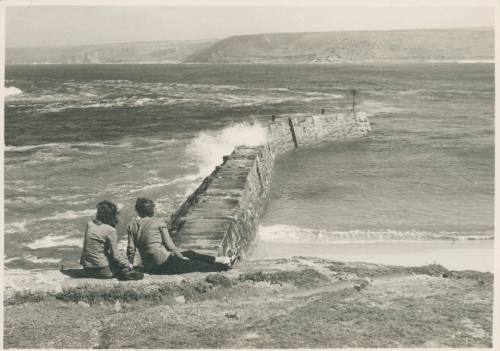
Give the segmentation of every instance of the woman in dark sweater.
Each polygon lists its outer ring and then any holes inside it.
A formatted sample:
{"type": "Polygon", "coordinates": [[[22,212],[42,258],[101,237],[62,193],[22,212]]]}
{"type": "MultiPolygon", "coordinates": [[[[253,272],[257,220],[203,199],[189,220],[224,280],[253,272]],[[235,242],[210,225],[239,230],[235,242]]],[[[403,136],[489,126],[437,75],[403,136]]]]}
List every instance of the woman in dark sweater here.
{"type": "Polygon", "coordinates": [[[216,257],[197,253],[193,251],[182,251],[177,248],[170,237],[165,221],[157,217],[154,217],[154,205],[153,201],[147,198],[139,198],[136,202],[135,208],[139,217],[132,221],[128,226],[128,238],[127,255],[130,263],[133,263],[136,249],[138,248],[145,271],[154,274],[178,274],[194,272],[216,272],[229,270],[236,259],[236,256],[230,257],[216,257]]]}

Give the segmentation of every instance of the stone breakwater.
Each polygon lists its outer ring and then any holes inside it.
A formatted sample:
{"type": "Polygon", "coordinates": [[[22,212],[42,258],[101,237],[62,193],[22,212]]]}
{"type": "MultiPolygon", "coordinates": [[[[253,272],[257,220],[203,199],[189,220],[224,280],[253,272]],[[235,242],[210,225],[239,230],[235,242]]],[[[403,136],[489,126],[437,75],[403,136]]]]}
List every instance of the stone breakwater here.
{"type": "Polygon", "coordinates": [[[267,126],[268,139],[265,145],[254,147],[237,147],[231,155],[224,157],[223,163],[214,170],[190,196],[172,217],[170,227],[175,242],[184,249],[190,249],[214,255],[226,255],[239,254],[243,257],[256,235],[257,227],[264,209],[269,193],[274,160],[278,155],[298,147],[348,138],[366,136],[370,130],[370,124],[365,113],[340,113],[334,114],[280,116],[267,126]]]}

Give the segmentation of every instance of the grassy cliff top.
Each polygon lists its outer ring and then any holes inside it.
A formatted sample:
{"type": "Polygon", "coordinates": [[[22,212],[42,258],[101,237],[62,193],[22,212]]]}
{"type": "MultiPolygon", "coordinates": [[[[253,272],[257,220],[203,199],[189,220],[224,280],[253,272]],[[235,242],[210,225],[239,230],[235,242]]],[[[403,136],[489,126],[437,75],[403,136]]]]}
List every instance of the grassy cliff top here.
{"type": "Polygon", "coordinates": [[[493,286],[493,274],[470,271],[452,272],[441,266],[405,267],[343,262],[303,257],[289,259],[243,262],[231,271],[223,273],[197,273],[181,276],[149,276],[142,282],[87,281],[52,292],[18,291],[5,301],[4,316],[4,346],[11,348],[270,348],[361,347],[491,347],[493,286]]]}

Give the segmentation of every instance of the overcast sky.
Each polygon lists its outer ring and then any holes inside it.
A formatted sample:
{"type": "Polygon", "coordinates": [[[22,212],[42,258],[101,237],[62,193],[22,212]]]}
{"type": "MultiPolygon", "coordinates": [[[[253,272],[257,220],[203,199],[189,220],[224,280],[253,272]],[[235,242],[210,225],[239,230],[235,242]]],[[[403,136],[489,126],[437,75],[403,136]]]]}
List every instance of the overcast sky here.
{"type": "Polygon", "coordinates": [[[12,47],[76,45],[121,42],[170,40],[217,39],[234,35],[277,32],[298,32],[352,30],[375,30],[398,29],[466,27],[488,27],[494,25],[494,7],[315,7],[184,7],[88,6],[82,7],[68,6],[64,7],[46,6],[7,7],[6,16],[6,47],[12,47]]]}

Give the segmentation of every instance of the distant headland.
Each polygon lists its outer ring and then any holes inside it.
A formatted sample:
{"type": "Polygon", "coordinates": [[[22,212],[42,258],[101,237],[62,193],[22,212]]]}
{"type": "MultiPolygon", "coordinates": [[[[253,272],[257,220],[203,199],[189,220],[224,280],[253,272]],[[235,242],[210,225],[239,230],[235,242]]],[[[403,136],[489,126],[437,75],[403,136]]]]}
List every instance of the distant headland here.
{"type": "Polygon", "coordinates": [[[389,31],[348,31],[293,33],[273,33],[233,36],[220,40],[141,42],[77,46],[54,47],[6,48],[6,64],[66,64],[163,63],[340,63],[419,62],[492,62],[494,58],[494,28],[459,28],[450,29],[393,30],[389,31]]]}

